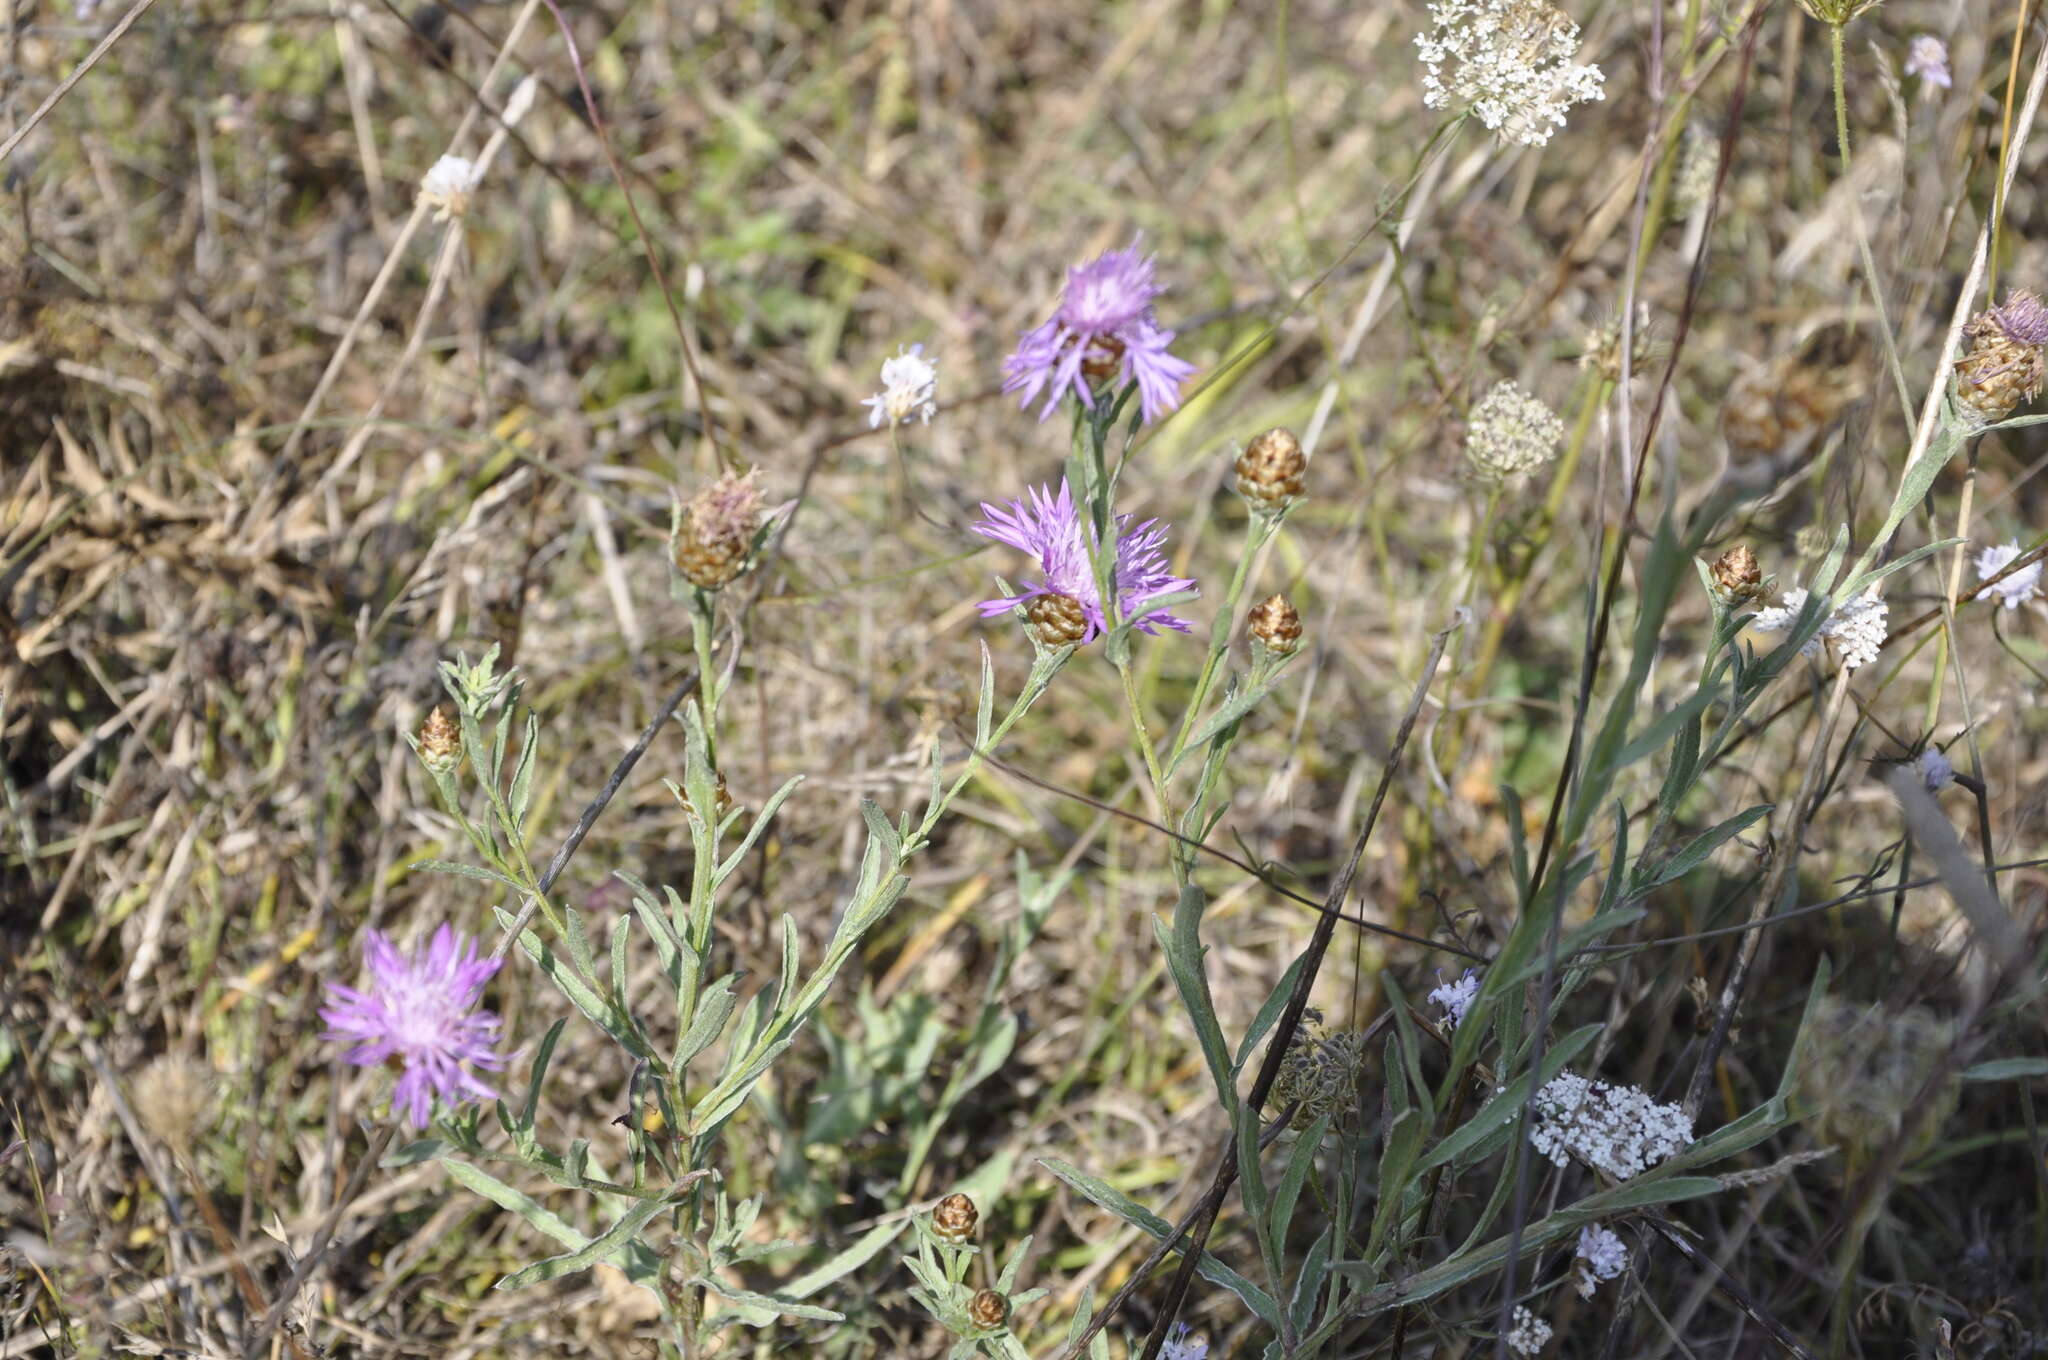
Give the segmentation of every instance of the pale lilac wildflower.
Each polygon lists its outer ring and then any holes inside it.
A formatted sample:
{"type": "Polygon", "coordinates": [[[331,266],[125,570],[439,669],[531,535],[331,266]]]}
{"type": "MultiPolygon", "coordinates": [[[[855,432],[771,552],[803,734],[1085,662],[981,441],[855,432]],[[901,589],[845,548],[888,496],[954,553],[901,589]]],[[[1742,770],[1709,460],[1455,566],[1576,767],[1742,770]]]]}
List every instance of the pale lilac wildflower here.
{"type": "Polygon", "coordinates": [[[1930,746],[1919,754],[1915,761],[1915,766],[1929,794],[1940,792],[1954,782],[1955,774],[1953,763],[1940,749],[1930,746]]]}
{"type": "Polygon", "coordinates": [[[913,344],[883,362],[881,369],[883,391],[862,401],[871,411],[870,428],[906,423],[914,416],[929,424],[935,412],[935,365],[923,357],[923,344],[913,344]]]}
{"type": "Polygon", "coordinates": [[[1428,1000],[1444,1009],[1444,1027],[1453,1029],[1461,1023],[1479,988],[1479,978],[1473,970],[1467,969],[1457,981],[1440,985],[1428,994],[1428,1000]]]}
{"type": "Polygon", "coordinates": [[[435,211],[435,221],[446,221],[453,217],[461,217],[467,210],[471,196],[481,180],[481,170],[469,159],[454,155],[442,155],[421,180],[420,200],[435,211]]]}
{"type": "Polygon", "coordinates": [[[373,929],[366,933],[363,950],[370,981],[365,992],[330,982],[326,986],[335,1004],[322,1008],[319,1014],[329,1027],[321,1039],[354,1043],[346,1060],[367,1068],[395,1059],[403,1071],[393,1091],[393,1110],[404,1110],[416,1128],[425,1129],[434,1097],[451,1107],[473,1099],[494,1098],[496,1091],[464,1066],[492,1070],[504,1066],[494,1050],[500,1023],[494,1014],[475,1010],[485,984],[499,969],[502,960],[479,958],[476,942],[443,923],[427,943],[408,956],[402,955],[387,936],[373,929]]]}
{"type": "MultiPolygon", "coordinates": [[[[2000,602],[2007,611],[2015,609],[2038,594],[2043,568],[2042,561],[2036,560],[2005,577],[1990,588],[1986,598],[2000,602]]],[[[1991,580],[2006,568],[2022,552],[2014,539],[2005,544],[1986,547],[1974,558],[1974,567],[1980,582],[1991,580]]]]}
{"type": "Polygon", "coordinates": [[[1163,1344],[1159,1354],[1159,1360],[1206,1360],[1210,1346],[1206,1338],[1188,1338],[1189,1324],[1181,1322],[1176,1325],[1163,1344]]]}
{"type": "Polygon", "coordinates": [[[1042,422],[1069,390],[1085,408],[1095,407],[1090,380],[1115,372],[1122,382],[1138,384],[1144,421],[1154,421],[1178,407],[1180,386],[1196,369],[1166,349],[1176,333],[1157,326],[1152,302],[1162,290],[1154,281],[1154,258],[1141,254],[1136,240],[1128,249],[1108,252],[1070,270],[1058,311],[1047,322],[1024,333],[1015,352],[1005,360],[1004,392],[1020,392],[1020,408],[1045,395],[1038,417],[1042,422]]]}
{"type": "MultiPolygon", "coordinates": [[[[1017,595],[980,602],[982,617],[1000,616],[1043,595],[1069,596],[1079,604],[1087,620],[1087,632],[1078,640],[1083,646],[1109,627],[1083,533],[1083,525],[1068,483],[1063,478],[1056,495],[1046,487],[1030,488],[1028,500],[1012,500],[1003,509],[983,502],[981,519],[972,526],[976,532],[1033,557],[1044,577],[1017,595]]],[[[1188,624],[1166,610],[1147,610],[1147,603],[1157,597],[1195,589],[1195,581],[1172,575],[1162,549],[1168,530],[1152,519],[1131,527],[1130,516],[1119,515],[1112,576],[1118,592],[1117,614],[1150,635],[1162,627],[1188,632],[1188,624]]]]}
{"type": "Polygon", "coordinates": [[[1920,34],[1910,41],[1904,66],[1904,73],[1909,76],[1918,76],[1928,84],[1945,90],[1951,88],[1952,80],[1948,64],[1948,49],[1941,39],[1930,34],[1920,34]]]}
{"type": "Polygon", "coordinates": [[[1537,1118],[1528,1131],[1533,1148],[1560,1167],[1576,1157],[1617,1180],[1624,1180],[1675,1155],[1693,1141],[1691,1119],[1678,1104],[1661,1104],[1638,1088],[1592,1081],[1569,1071],[1561,1073],[1538,1091],[1534,1103],[1537,1118]]]}
{"type": "Polygon", "coordinates": [[[1617,1234],[1600,1225],[1589,1225],[1581,1229],[1575,1254],[1580,1264],[1577,1288],[1582,1297],[1591,1298],[1598,1283],[1615,1278],[1626,1270],[1629,1257],[1627,1249],[1617,1234]]]}

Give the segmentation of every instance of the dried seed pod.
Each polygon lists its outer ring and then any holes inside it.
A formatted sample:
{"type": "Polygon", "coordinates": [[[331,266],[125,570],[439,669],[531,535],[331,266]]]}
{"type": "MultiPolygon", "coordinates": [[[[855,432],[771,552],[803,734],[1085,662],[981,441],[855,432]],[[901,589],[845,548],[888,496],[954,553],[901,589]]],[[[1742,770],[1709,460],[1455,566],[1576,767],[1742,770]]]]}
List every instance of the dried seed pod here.
{"type": "Polygon", "coordinates": [[[1764,594],[1765,588],[1758,560],[1747,544],[1738,544],[1725,552],[1712,563],[1710,574],[1715,589],[1730,606],[1756,601],[1764,594]]]}
{"type": "Polygon", "coordinates": [[[973,1296],[968,1306],[969,1319],[978,1327],[990,1330],[1001,1328],[1007,1320],[1009,1309],[1009,1301],[1005,1295],[995,1290],[983,1288],[973,1296]]]}
{"type": "Polygon", "coordinates": [[[727,474],[698,492],[682,510],[672,540],[673,560],[686,579],[702,590],[715,591],[730,583],[744,570],[761,522],[761,495],[751,473],[738,476],[727,474]]]}
{"type": "Polygon", "coordinates": [[[962,1193],[952,1193],[940,1200],[933,1210],[931,1224],[933,1234],[941,1240],[954,1245],[964,1244],[972,1237],[978,1222],[978,1210],[970,1197],[962,1193]]]}
{"type": "Polygon", "coordinates": [[[1986,425],[2003,419],[2022,403],[2040,395],[2048,369],[2043,348],[2048,342],[2048,309],[2031,292],[2021,289],[2009,295],[2005,304],[1981,312],[1966,326],[1967,350],[1956,362],[1955,400],[1966,416],[1986,425]]]}
{"type": "Polygon", "coordinates": [[[1275,427],[1255,437],[1238,456],[1235,462],[1235,486],[1237,491],[1255,509],[1275,511],[1283,508],[1302,495],[1307,459],[1296,437],[1285,428],[1275,427]]]}
{"type": "Polygon", "coordinates": [[[1055,648],[1078,644],[1086,637],[1089,629],[1089,620],[1080,601],[1064,594],[1048,593],[1035,597],[1026,607],[1029,633],[1044,647],[1055,648]]]}
{"type": "Polygon", "coordinates": [[[1248,616],[1248,624],[1251,635],[1277,654],[1284,656],[1295,653],[1304,631],[1298,612],[1284,595],[1276,593],[1252,608],[1248,616]]]}
{"type": "Polygon", "coordinates": [[[417,734],[417,750],[423,762],[429,770],[438,773],[452,772],[461,761],[462,743],[459,727],[449,716],[444,706],[437,705],[428,714],[417,734]]]}

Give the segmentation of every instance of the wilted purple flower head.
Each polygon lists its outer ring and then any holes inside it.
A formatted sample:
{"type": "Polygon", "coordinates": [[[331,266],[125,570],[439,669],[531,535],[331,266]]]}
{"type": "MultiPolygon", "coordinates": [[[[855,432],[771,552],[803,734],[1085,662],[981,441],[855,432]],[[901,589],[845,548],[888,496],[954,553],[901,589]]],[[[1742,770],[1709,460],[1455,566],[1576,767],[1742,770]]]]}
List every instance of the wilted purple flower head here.
{"type": "Polygon", "coordinates": [[[2031,290],[2019,289],[2011,292],[2003,305],[1988,309],[1990,314],[2007,337],[2022,344],[2034,346],[2048,345],[2048,308],[2031,290]]]}
{"type": "Polygon", "coordinates": [[[1944,89],[1952,88],[1952,79],[1948,64],[1948,49],[1941,39],[1930,34],[1920,34],[1909,42],[1903,73],[1910,76],[1918,76],[1929,84],[1944,89]]]}
{"type": "Polygon", "coordinates": [[[484,986],[500,967],[501,960],[479,958],[475,941],[442,924],[428,942],[409,957],[401,954],[386,935],[373,929],[365,933],[364,956],[370,979],[366,992],[328,982],[334,1004],[319,1011],[329,1028],[321,1039],[354,1043],[345,1058],[362,1067],[395,1060],[403,1070],[393,1092],[393,1109],[405,1109],[415,1127],[425,1129],[434,1096],[450,1107],[472,1099],[495,1097],[496,1092],[463,1065],[495,1070],[504,1064],[493,1050],[500,1021],[491,1013],[474,1011],[484,986]]]}
{"type": "MultiPolygon", "coordinates": [[[[972,526],[976,532],[1034,557],[1044,577],[1017,596],[986,600],[978,606],[983,617],[995,617],[1041,596],[1060,595],[1076,600],[1087,618],[1087,630],[1078,642],[1084,646],[1109,626],[1083,535],[1083,524],[1065,478],[1055,495],[1046,487],[1030,488],[1028,500],[1012,500],[1003,509],[983,502],[981,519],[972,526]]],[[[1131,527],[1129,516],[1118,516],[1113,578],[1117,589],[1119,613],[1148,635],[1163,627],[1189,632],[1187,623],[1165,610],[1146,611],[1147,602],[1158,597],[1195,588],[1194,580],[1172,576],[1162,549],[1168,530],[1153,519],[1131,527]]]]}
{"type": "Polygon", "coordinates": [[[1154,281],[1154,259],[1141,254],[1136,241],[1127,250],[1111,251],[1070,270],[1060,306],[1050,321],[1023,334],[1017,350],[1005,360],[1004,392],[1021,392],[1020,407],[1028,407],[1042,392],[1046,395],[1038,419],[1045,420],[1068,389],[1090,410],[1095,403],[1090,381],[1116,376],[1139,386],[1143,417],[1148,423],[1178,408],[1180,384],[1195,371],[1193,365],[1170,354],[1167,348],[1175,333],[1157,326],[1152,301],[1162,290],[1154,281]]]}

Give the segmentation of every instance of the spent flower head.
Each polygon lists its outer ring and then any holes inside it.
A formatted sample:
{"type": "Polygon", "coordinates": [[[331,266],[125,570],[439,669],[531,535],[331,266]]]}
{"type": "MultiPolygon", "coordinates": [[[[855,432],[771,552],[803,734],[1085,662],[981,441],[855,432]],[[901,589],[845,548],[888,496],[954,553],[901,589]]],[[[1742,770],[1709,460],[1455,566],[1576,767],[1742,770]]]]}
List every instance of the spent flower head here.
{"type": "Polygon", "coordinates": [[[1574,1156],[1618,1180],[1624,1180],[1673,1156],[1693,1141],[1691,1121],[1680,1105],[1660,1103],[1638,1088],[1591,1081],[1567,1070],[1551,1080],[1538,1092],[1534,1103],[1537,1119],[1528,1132],[1532,1148],[1562,1167],[1574,1156]]]}
{"type": "Polygon", "coordinates": [[[1024,333],[1016,350],[1005,360],[1003,391],[1020,393],[1020,407],[1044,397],[1038,419],[1045,419],[1069,390],[1084,407],[1094,409],[1096,383],[1115,379],[1138,385],[1144,421],[1151,422],[1179,407],[1181,385],[1195,370],[1193,365],[1171,354],[1167,348],[1176,333],[1157,326],[1153,304],[1162,289],[1154,280],[1155,259],[1132,246],[1110,251],[1070,270],[1059,307],[1047,322],[1024,333]]]}
{"type": "Polygon", "coordinates": [[[679,511],[672,537],[672,552],[678,568],[693,585],[710,592],[727,585],[744,570],[762,521],[762,496],[752,471],[738,475],[727,473],[698,491],[679,511]]]}
{"type": "Polygon", "coordinates": [[[465,215],[471,196],[481,179],[481,171],[470,159],[454,155],[442,155],[421,179],[420,200],[434,210],[436,222],[465,215]]]}
{"type": "Polygon", "coordinates": [[[2005,303],[1979,312],[1964,329],[1968,342],[1964,352],[1955,362],[1955,399],[1960,414],[1971,424],[1982,425],[2005,419],[2020,404],[2037,398],[2048,381],[2048,308],[2030,291],[2021,289],[2010,292],[2005,303]]]}
{"type": "MultiPolygon", "coordinates": [[[[2036,560],[2007,575],[1989,588],[1986,598],[1999,603],[2008,611],[2016,609],[2038,594],[2043,568],[2042,561],[2036,560]]],[[[1976,555],[1973,564],[1980,583],[1990,581],[2004,571],[2021,553],[2017,540],[2013,540],[2001,545],[1987,546],[1976,555]]]]}
{"type": "Polygon", "coordinates": [[[326,985],[333,1003],[319,1011],[328,1028],[322,1039],[354,1043],[345,1058],[360,1067],[394,1061],[403,1071],[393,1092],[393,1110],[404,1110],[417,1128],[425,1129],[434,1097],[451,1107],[472,1099],[490,1099],[497,1093],[468,1068],[495,1070],[504,1064],[494,1051],[500,1023],[493,1013],[476,1010],[484,985],[499,969],[501,960],[480,957],[476,942],[442,923],[428,942],[406,956],[379,930],[365,932],[364,957],[369,976],[364,991],[331,982],[326,985]]]}
{"type": "Polygon", "coordinates": [[[870,428],[905,423],[915,416],[928,425],[936,412],[935,399],[936,367],[923,357],[923,344],[913,344],[883,362],[881,369],[882,391],[864,400],[863,404],[870,407],[870,428]]]}
{"type": "Polygon", "coordinates": [[[1581,1230],[1575,1253],[1579,1266],[1577,1288],[1582,1297],[1592,1298],[1598,1283],[1615,1278],[1627,1269],[1629,1252],[1617,1234],[1600,1225],[1588,1225],[1581,1230]]]}
{"type": "Polygon", "coordinates": [[[1928,85],[1946,90],[1952,87],[1952,79],[1948,64],[1949,56],[1947,47],[1941,39],[1931,34],[1919,34],[1910,41],[1904,65],[1904,73],[1909,76],[1918,76],[1928,85]]]}
{"type": "Polygon", "coordinates": [[[1415,40],[1423,67],[1424,104],[1431,109],[1469,109],[1489,128],[1522,145],[1541,146],[1565,123],[1566,112],[1578,103],[1602,99],[1603,75],[1597,67],[1573,62],[1579,43],[1579,27],[1545,0],[1437,0],[1429,6],[1433,29],[1415,40]]]}
{"type": "MultiPolygon", "coordinates": [[[[1111,625],[1098,586],[1081,519],[1068,483],[1063,479],[1056,494],[1046,487],[1029,488],[1028,499],[1012,500],[1001,508],[984,502],[973,531],[1033,557],[1043,579],[1026,583],[1024,593],[980,602],[982,617],[994,617],[1049,597],[1061,597],[1079,611],[1080,632],[1071,639],[1077,645],[1092,641],[1111,625]]],[[[1116,614],[1150,635],[1164,627],[1187,633],[1189,625],[1168,611],[1147,609],[1149,600],[1197,588],[1193,580],[1172,575],[1162,548],[1169,530],[1154,519],[1131,526],[1131,516],[1119,515],[1110,575],[1117,593],[1116,614]]],[[[1062,620],[1073,611],[1060,605],[1062,620]]]]}
{"type": "Polygon", "coordinates": [[[1465,448],[1466,466],[1475,480],[1491,483],[1503,482],[1538,469],[1554,457],[1565,435],[1564,424],[1548,406],[1510,380],[1497,383],[1470,411],[1465,448]]]}

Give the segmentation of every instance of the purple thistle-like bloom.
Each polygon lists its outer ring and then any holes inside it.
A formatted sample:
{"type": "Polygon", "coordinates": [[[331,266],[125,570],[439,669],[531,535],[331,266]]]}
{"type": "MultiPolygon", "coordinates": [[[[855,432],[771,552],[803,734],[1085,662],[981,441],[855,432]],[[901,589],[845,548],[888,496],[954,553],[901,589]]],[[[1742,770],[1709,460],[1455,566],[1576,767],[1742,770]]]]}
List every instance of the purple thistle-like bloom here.
{"type": "Polygon", "coordinates": [[[504,1064],[493,1050],[500,1021],[491,1013],[474,1011],[484,986],[499,968],[502,960],[479,958],[476,942],[443,923],[427,943],[409,957],[401,954],[388,937],[374,929],[365,933],[364,958],[370,976],[367,992],[329,982],[327,986],[335,1003],[319,1011],[329,1028],[321,1039],[354,1043],[345,1058],[358,1066],[372,1066],[395,1059],[403,1071],[393,1092],[393,1110],[404,1109],[417,1129],[427,1127],[432,1099],[437,1096],[448,1106],[495,1096],[497,1092],[463,1065],[495,1070],[504,1064]]]}
{"type": "MultiPolygon", "coordinates": [[[[998,616],[1043,595],[1062,595],[1078,601],[1089,623],[1080,643],[1085,646],[1109,626],[1083,535],[1082,521],[1065,478],[1055,495],[1046,487],[1030,488],[1028,500],[1011,500],[1004,509],[982,503],[983,518],[972,525],[974,531],[1035,558],[1044,577],[1019,595],[980,602],[983,617],[998,616]]],[[[1187,623],[1165,610],[1146,611],[1147,602],[1160,596],[1195,589],[1194,580],[1172,576],[1162,549],[1168,530],[1152,519],[1132,527],[1130,515],[1119,515],[1114,572],[1119,614],[1150,635],[1162,627],[1189,632],[1187,623]]]]}
{"type": "Polygon", "coordinates": [[[1108,252],[1070,270],[1060,305],[1052,319],[1022,335],[1017,350],[1005,360],[1005,392],[1021,392],[1020,408],[1045,395],[1038,417],[1044,421],[1069,389],[1087,409],[1095,406],[1090,380],[1116,372],[1122,381],[1138,383],[1144,421],[1150,422],[1178,408],[1180,384],[1196,370],[1193,365],[1171,354],[1167,348],[1175,333],[1157,326],[1152,301],[1162,290],[1154,281],[1154,259],[1140,254],[1136,240],[1128,249],[1108,252]]]}

